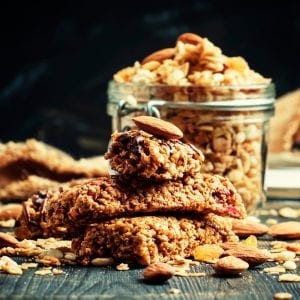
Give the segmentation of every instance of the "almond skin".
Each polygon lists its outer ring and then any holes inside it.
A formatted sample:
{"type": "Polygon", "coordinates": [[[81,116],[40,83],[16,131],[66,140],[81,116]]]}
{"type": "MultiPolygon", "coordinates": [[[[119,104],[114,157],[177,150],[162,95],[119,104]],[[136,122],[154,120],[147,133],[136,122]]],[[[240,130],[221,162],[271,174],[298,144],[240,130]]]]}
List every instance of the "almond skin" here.
{"type": "Polygon", "coordinates": [[[143,59],[142,64],[144,64],[151,61],[156,61],[161,62],[167,59],[169,59],[173,57],[175,53],[175,49],[173,48],[164,48],[166,49],[159,50],[154,52],[143,59]]]}
{"type": "Polygon", "coordinates": [[[21,215],[22,211],[22,204],[8,204],[0,207],[0,220],[3,220],[16,219],[21,215]]]}
{"type": "Polygon", "coordinates": [[[10,235],[2,232],[0,232],[0,248],[3,247],[13,247],[13,248],[17,246],[19,242],[17,239],[10,235]]]}
{"type": "Polygon", "coordinates": [[[251,221],[245,220],[233,220],[232,224],[234,233],[240,237],[246,237],[250,235],[252,235],[259,236],[267,233],[269,229],[268,226],[267,226],[263,224],[251,221]]]}
{"type": "Polygon", "coordinates": [[[227,256],[218,260],[213,266],[216,273],[220,274],[229,275],[237,275],[245,271],[249,268],[249,264],[243,260],[239,258],[232,256],[227,256]]]}
{"type": "Polygon", "coordinates": [[[268,233],[274,237],[274,238],[289,239],[299,239],[300,237],[300,222],[292,221],[288,222],[284,222],[273,225],[270,227],[268,233]]]}
{"type": "Polygon", "coordinates": [[[271,257],[267,250],[260,249],[243,245],[240,245],[236,247],[225,251],[224,255],[234,256],[241,259],[245,261],[252,267],[259,265],[269,260],[271,257]]]}
{"type": "Polygon", "coordinates": [[[132,118],[132,119],[138,128],[145,131],[158,137],[162,137],[166,139],[179,139],[183,137],[183,133],[182,132],[178,127],[171,123],[154,117],[148,116],[139,116],[132,118]]]}
{"type": "Polygon", "coordinates": [[[196,45],[202,42],[202,38],[198,35],[193,33],[185,33],[181,34],[177,39],[177,42],[180,41],[184,43],[188,43],[191,44],[196,45]]]}
{"type": "Polygon", "coordinates": [[[145,281],[155,283],[159,283],[164,282],[171,278],[175,273],[175,269],[170,265],[165,263],[154,263],[145,268],[143,273],[144,279],[145,281]]]}

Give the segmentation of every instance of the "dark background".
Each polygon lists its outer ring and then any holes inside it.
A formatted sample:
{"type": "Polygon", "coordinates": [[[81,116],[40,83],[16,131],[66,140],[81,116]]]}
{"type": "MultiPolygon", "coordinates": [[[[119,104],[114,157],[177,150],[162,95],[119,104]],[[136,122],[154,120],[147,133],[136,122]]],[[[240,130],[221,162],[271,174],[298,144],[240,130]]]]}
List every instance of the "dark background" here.
{"type": "Polygon", "coordinates": [[[300,50],[299,46],[300,32],[300,8],[299,1],[254,0],[242,1],[154,1],[107,1],[6,1],[1,3],[0,104],[0,141],[23,140],[30,137],[35,137],[60,148],[76,156],[84,156],[102,154],[106,149],[111,129],[111,119],[106,115],[107,85],[114,72],[139,60],[154,50],[174,45],[176,37],[183,32],[194,32],[209,39],[222,49],[227,56],[244,56],[249,63],[250,67],[268,77],[273,78],[279,96],[300,86],[300,50]]]}

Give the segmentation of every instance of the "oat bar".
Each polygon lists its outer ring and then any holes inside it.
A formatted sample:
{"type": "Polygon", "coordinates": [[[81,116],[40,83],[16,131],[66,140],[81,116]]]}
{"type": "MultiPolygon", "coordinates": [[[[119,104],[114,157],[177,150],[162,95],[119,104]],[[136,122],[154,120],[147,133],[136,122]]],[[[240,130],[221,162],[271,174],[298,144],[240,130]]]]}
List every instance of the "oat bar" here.
{"type": "Polygon", "coordinates": [[[192,145],[184,143],[176,139],[161,139],[142,130],[131,130],[126,132],[114,133],[112,136],[112,143],[108,151],[104,157],[110,160],[110,167],[121,175],[131,175],[149,179],[160,180],[165,180],[181,178],[186,175],[193,175],[200,171],[202,163],[204,159],[202,152],[192,145]]]}
{"type": "MultiPolygon", "coordinates": [[[[240,197],[231,183],[225,178],[218,176],[204,175],[192,177],[189,176],[177,181],[151,182],[130,179],[130,182],[121,178],[120,176],[116,176],[109,178],[104,177],[86,182],[66,189],[58,195],[46,197],[42,206],[42,213],[39,215],[40,219],[40,225],[43,229],[43,234],[46,236],[72,235],[85,225],[118,217],[135,216],[150,214],[190,213],[195,214],[204,214],[210,212],[220,215],[242,218],[245,216],[245,210],[240,197]]],[[[23,215],[23,222],[20,227],[26,227],[26,217],[23,215]]],[[[41,208],[39,208],[37,213],[39,213],[41,208]]]]}
{"type": "Polygon", "coordinates": [[[221,217],[213,214],[209,214],[202,218],[182,218],[159,216],[152,216],[116,219],[89,226],[83,236],[73,239],[72,244],[72,248],[80,258],[83,264],[88,265],[93,258],[100,257],[112,257],[117,261],[147,265],[160,261],[168,261],[177,256],[188,257],[192,256],[194,249],[198,246],[204,244],[213,244],[238,240],[231,228],[231,221],[227,218],[221,217]]]}

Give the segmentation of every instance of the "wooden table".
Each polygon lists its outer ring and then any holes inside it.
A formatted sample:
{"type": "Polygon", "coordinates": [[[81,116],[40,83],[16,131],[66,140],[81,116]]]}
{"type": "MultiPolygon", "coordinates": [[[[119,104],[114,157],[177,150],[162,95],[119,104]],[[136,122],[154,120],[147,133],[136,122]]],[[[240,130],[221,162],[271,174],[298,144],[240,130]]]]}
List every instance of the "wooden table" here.
{"type": "MultiPolygon", "coordinates": [[[[8,275],[0,273],[0,299],[64,299],[68,298],[73,299],[146,299],[220,299],[244,299],[254,300],[273,299],[273,295],[277,292],[286,292],[290,293],[295,297],[292,299],[300,299],[300,283],[286,283],[278,282],[278,275],[268,275],[262,272],[263,267],[274,266],[274,263],[268,262],[263,265],[244,273],[243,276],[233,277],[221,277],[215,275],[213,269],[210,265],[202,264],[191,268],[196,272],[204,272],[208,275],[204,277],[174,277],[164,284],[147,284],[142,281],[142,268],[131,269],[128,271],[118,271],[111,267],[91,267],[69,266],[63,267],[65,274],[54,276],[42,276],[34,275],[34,269],[28,270],[21,276],[8,275]],[[179,294],[171,294],[176,288],[179,294]]],[[[260,245],[263,247],[269,245],[271,240],[269,236],[260,237],[260,245]]],[[[283,202],[289,206],[294,205],[300,209],[300,202],[287,203],[283,202]]],[[[276,205],[278,206],[278,202],[269,202],[268,207],[276,205]]],[[[17,258],[18,261],[22,261],[22,258],[17,258]]],[[[266,218],[270,216],[265,216],[261,218],[266,218]]],[[[286,220],[281,218],[280,221],[286,220]]]]}

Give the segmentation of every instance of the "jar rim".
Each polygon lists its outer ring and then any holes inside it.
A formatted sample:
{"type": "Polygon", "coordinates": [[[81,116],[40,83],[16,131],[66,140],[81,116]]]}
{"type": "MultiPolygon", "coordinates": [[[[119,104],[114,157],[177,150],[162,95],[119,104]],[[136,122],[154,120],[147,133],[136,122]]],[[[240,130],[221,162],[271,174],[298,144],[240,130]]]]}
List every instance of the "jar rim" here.
{"type": "Polygon", "coordinates": [[[275,87],[274,82],[271,81],[267,83],[255,83],[251,84],[231,85],[215,85],[211,86],[207,85],[180,85],[156,84],[148,84],[136,82],[118,82],[114,80],[110,80],[109,85],[111,84],[130,87],[130,86],[134,87],[155,88],[155,87],[160,88],[186,88],[197,89],[201,88],[210,89],[234,89],[232,90],[239,89],[258,89],[269,88],[273,88],[275,87]]]}

